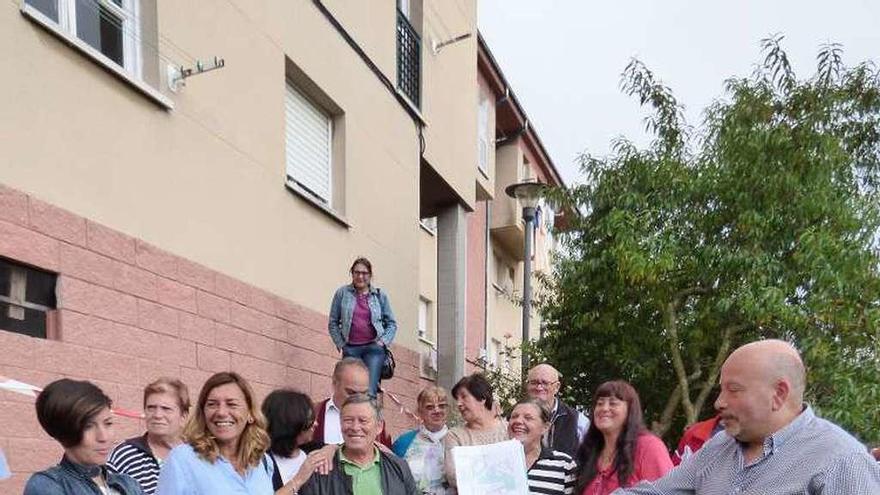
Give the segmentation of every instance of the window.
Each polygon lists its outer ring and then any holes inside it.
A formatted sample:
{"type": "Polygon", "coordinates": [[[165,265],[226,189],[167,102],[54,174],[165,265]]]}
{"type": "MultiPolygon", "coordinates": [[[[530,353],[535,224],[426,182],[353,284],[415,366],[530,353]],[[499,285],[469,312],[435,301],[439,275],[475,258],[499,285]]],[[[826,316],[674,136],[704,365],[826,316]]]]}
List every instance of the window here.
{"type": "Polygon", "coordinates": [[[397,0],[397,6],[400,11],[407,19],[411,19],[411,13],[410,0],[397,0]]]}
{"type": "Polygon", "coordinates": [[[421,297],[419,298],[418,319],[418,337],[429,342],[433,342],[435,341],[433,332],[431,328],[431,302],[427,299],[421,297]]]}
{"type": "Polygon", "coordinates": [[[496,252],[493,253],[495,278],[494,286],[497,291],[510,294],[514,291],[515,269],[507,264],[502,257],[496,252]]]}
{"type": "Polygon", "coordinates": [[[21,0],[21,10],[25,17],[62,40],[67,45],[85,55],[112,74],[166,109],[174,109],[174,102],[160,91],[160,58],[167,58],[159,54],[159,38],[157,24],[157,0],[21,0]]]}
{"type": "Polygon", "coordinates": [[[490,341],[487,359],[488,363],[487,363],[490,368],[496,368],[501,361],[501,355],[502,349],[501,342],[493,337],[490,341]]]}
{"type": "Polygon", "coordinates": [[[86,43],[108,60],[136,76],[140,76],[140,65],[137,40],[139,39],[138,0],[25,0],[25,5],[30,6],[55,24],[60,30],[73,35],[86,43]]]}
{"type": "Polygon", "coordinates": [[[55,288],[57,275],[22,265],[0,258],[0,329],[34,337],[45,338],[54,335],[54,310],[56,306],[55,288]]]}
{"type": "Polygon", "coordinates": [[[431,302],[430,300],[420,296],[418,304],[418,322],[417,332],[419,340],[419,360],[420,376],[427,379],[436,380],[437,376],[437,360],[436,337],[432,327],[431,308],[431,302]]]}
{"type": "Polygon", "coordinates": [[[479,92],[478,113],[478,167],[483,173],[488,173],[489,153],[489,99],[481,88],[479,92]]]}
{"type": "Polygon", "coordinates": [[[530,163],[527,159],[523,158],[523,161],[521,165],[520,176],[519,178],[521,182],[526,181],[533,177],[531,175],[531,170],[530,163]]]}
{"type": "Polygon", "coordinates": [[[331,153],[333,122],[330,116],[289,82],[287,86],[285,108],[285,136],[287,180],[304,190],[318,201],[328,206],[332,206],[332,158],[331,153]]]}
{"type": "Polygon", "coordinates": [[[420,219],[420,225],[431,234],[436,235],[437,231],[437,217],[428,217],[426,218],[420,219]]]}

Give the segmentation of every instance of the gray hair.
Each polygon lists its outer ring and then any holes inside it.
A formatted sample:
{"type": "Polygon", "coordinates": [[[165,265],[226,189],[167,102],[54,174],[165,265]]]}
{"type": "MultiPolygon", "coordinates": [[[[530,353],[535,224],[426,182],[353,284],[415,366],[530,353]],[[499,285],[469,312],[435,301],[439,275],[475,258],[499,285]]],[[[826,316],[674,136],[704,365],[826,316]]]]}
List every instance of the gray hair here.
{"type": "Polygon", "coordinates": [[[338,382],[341,375],[348,367],[355,367],[360,369],[369,375],[369,370],[361,359],[348,356],[350,357],[345,357],[337,362],[334,368],[332,379],[334,383],[338,382]]]}
{"type": "Polygon", "coordinates": [[[366,394],[354,394],[347,397],[340,408],[340,413],[347,407],[351,405],[364,404],[369,404],[378,423],[379,422],[383,421],[383,416],[380,408],[376,400],[366,394]]]}

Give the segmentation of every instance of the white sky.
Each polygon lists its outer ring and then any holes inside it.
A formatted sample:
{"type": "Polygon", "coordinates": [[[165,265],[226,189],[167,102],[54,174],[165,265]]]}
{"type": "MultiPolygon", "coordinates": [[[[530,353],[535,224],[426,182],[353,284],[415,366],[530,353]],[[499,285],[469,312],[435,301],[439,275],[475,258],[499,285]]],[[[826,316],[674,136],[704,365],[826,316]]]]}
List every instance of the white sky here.
{"type": "Polygon", "coordinates": [[[732,76],[747,76],[761,59],[760,40],[778,32],[785,35],[783,45],[799,77],[813,75],[819,45],[830,41],[844,44],[844,60],[849,66],[868,59],[880,62],[880,0],[605,0],[478,0],[479,28],[567,184],[571,184],[580,174],[574,158],[583,150],[599,156],[608,154],[610,141],[621,134],[642,145],[646,142],[643,119],[646,114],[634,99],[619,92],[620,74],[632,56],[641,59],[673,92],[686,107],[689,124],[697,124],[703,107],[721,94],[723,81],[732,76]]]}

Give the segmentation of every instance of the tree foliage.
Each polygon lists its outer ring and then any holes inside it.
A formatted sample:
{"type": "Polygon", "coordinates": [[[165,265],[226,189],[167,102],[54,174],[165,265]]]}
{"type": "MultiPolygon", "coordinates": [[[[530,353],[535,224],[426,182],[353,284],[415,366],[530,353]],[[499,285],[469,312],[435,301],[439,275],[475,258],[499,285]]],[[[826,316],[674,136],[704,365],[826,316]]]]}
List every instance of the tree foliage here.
{"type": "Polygon", "coordinates": [[[615,141],[610,157],[581,156],[585,184],[552,193],[567,210],[581,212],[562,236],[562,248],[553,273],[545,278],[546,295],[540,302],[549,329],[537,348],[564,373],[570,400],[588,406],[591,392],[601,381],[621,377],[636,385],[655,431],[677,440],[683,426],[711,414],[720,365],[734,347],[756,338],[777,337],[792,341],[803,353],[809,369],[809,401],[822,413],[869,441],[879,441],[880,407],[880,273],[877,241],[880,222],[880,79],[872,63],[844,67],[839,46],[831,44],[820,49],[814,76],[798,80],[777,37],[763,41],[765,58],[751,76],[727,80],[723,97],[706,109],[700,127],[689,128],[674,95],[640,62],[633,60],[622,75],[622,89],[652,111],[645,124],[654,141],[642,150],[624,138],[615,141]]]}

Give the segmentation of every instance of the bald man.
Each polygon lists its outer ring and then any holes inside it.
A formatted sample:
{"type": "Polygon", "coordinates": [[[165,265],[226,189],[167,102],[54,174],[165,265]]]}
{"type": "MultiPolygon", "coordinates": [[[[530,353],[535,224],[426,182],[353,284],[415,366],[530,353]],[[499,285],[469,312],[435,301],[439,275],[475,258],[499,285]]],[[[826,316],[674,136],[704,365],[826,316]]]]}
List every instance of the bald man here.
{"type": "Polygon", "coordinates": [[[574,458],[578,447],[589,426],[589,420],[581,413],[558,399],[558,393],[561,387],[561,374],[552,366],[543,362],[529,370],[526,385],[528,396],[544,404],[551,412],[551,425],[543,439],[543,446],[558,451],[563,452],[574,458]]]}
{"type": "Polygon", "coordinates": [[[721,370],[720,393],[715,403],[724,429],[707,442],[698,452],[662,478],[653,482],[644,482],[633,488],[614,491],[615,495],[635,494],[672,495],[684,494],[717,495],[737,493],[770,495],[779,494],[880,494],[880,468],[862,444],[836,425],[816,416],[811,408],[803,403],[806,373],[799,354],[789,343],[777,340],[765,340],[747,344],[734,351],[726,360],[721,370]]]}

